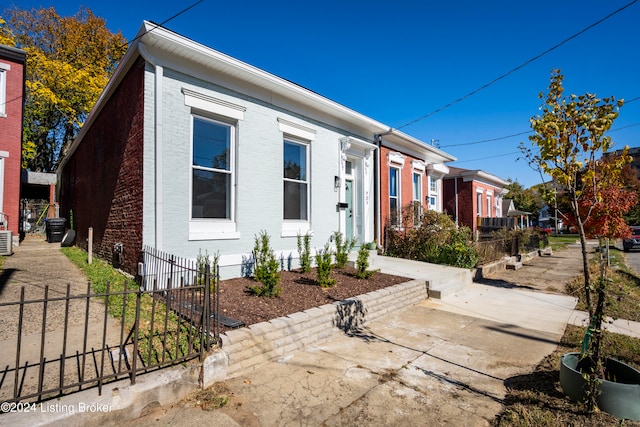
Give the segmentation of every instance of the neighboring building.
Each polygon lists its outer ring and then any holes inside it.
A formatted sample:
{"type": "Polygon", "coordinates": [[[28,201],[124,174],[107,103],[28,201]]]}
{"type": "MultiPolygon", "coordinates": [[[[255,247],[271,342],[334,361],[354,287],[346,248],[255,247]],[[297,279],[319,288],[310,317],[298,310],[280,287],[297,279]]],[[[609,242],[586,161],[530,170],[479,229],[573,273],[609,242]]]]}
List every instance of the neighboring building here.
{"type": "Polygon", "coordinates": [[[19,242],[20,201],[20,189],[22,150],[23,110],[25,90],[26,52],[16,48],[0,45],[0,230],[10,230],[14,246],[19,242]]]}
{"type": "MultiPolygon", "coordinates": [[[[432,146],[411,138],[400,138],[392,134],[379,137],[380,171],[380,223],[383,228],[387,226],[397,228],[404,227],[402,211],[413,203],[413,213],[418,214],[424,209],[434,210],[439,212],[443,210],[442,198],[443,194],[442,185],[442,179],[450,170],[444,163],[457,160],[456,158],[432,146]]],[[[384,234],[378,237],[382,244],[384,238],[384,234]]]]}
{"type": "MultiPolygon", "coordinates": [[[[268,73],[149,22],[145,22],[58,169],[60,184],[60,216],[66,217],[73,211],[77,242],[83,245],[92,226],[94,252],[103,259],[120,259],[124,269],[134,274],[144,245],[194,260],[199,253],[218,254],[223,277],[239,276],[251,256],[255,237],[264,229],[271,237],[271,245],[286,265],[297,266],[297,235],[312,232],[312,246],[319,249],[338,231],[363,243],[376,239],[376,206],[379,196],[375,172],[380,141],[414,148],[428,173],[428,160],[417,148],[421,142],[386,126],[291,82],[268,73]]],[[[439,159],[450,158],[438,150],[426,149],[439,159]]]]}
{"type": "Polygon", "coordinates": [[[449,166],[450,173],[444,179],[444,208],[458,225],[464,225],[470,228],[474,234],[478,231],[479,222],[481,218],[498,218],[507,217],[502,207],[503,197],[507,192],[504,188],[509,182],[482,170],[469,170],[449,166]]]}

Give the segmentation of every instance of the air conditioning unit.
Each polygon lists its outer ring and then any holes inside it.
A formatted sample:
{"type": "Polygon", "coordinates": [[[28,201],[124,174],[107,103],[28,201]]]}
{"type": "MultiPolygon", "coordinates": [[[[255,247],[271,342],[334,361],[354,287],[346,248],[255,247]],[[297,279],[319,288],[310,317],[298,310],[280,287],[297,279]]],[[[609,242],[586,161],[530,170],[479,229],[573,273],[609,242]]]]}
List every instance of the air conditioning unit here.
{"type": "Polygon", "coordinates": [[[4,256],[13,255],[12,246],[12,232],[9,230],[0,230],[0,255],[4,256]]]}

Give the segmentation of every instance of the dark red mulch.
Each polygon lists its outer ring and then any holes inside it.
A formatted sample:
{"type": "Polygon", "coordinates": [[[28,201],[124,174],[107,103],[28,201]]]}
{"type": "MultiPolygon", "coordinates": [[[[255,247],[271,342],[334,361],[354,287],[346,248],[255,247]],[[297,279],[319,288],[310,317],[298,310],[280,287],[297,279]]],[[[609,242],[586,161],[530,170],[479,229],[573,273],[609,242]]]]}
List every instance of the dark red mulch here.
{"type": "MultiPolygon", "coordinates": [[[[282,271],[280,280],[281,296],[271,298],[253,295],[247,291],[247,287],[261,284],[249,278],[237,278],[220,281],[220,311],[222,315],[235,320],[240,320],[247,326],[326,304],[346,299],[387,287],[406,282],[412,279],[378,272],[368,280],[358,279],[354,276],[356,269],[349,267],[332,271],[331,277],[337,280],[335,286],[328,288],[323,288],[317,284],[315,268],[311,272],[304,274],[298,271],[282,271]]],[[[220,325],[221,333],[229,329],[220,325]]]]}

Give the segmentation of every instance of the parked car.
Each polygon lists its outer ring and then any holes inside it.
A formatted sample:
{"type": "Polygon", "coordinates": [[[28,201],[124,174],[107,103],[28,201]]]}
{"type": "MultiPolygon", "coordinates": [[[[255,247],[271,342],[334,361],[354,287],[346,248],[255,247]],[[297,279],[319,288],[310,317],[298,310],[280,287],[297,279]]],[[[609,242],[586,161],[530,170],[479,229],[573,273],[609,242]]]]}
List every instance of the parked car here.
{"type": "Polygon", "coordinates": [[[632,234],[632,238],[624,239],[623,244],[623,248],[625,252],[627,252],[632,249],[640,248],[640,226],[634,226],[630,227],[632,234]]]}

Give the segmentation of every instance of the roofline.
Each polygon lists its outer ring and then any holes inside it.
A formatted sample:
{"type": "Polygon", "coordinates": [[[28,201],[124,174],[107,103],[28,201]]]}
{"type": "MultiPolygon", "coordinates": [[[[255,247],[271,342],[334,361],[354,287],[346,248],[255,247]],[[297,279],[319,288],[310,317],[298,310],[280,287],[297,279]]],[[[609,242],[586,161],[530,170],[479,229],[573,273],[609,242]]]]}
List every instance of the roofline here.
{"type": "Polygon", "coordinates": [[[11,60],[25,64],[26,62],[26,58],[27,52],[24,50],[18,48],[0,44],[0,56],[4,57],[11,60]]]}
{"type": "Polygon", "coordinates": [[[105,104],[140,54],[140,48],[159,50],[174,57],[180,56],[192,62],[196,61],[208,69],[245,83],[271,91],[289,100],[299,102],[323,114],[358,125],[371,133],[371,138],[380,135],[403,146],[429,153],[445,162],[456,161],[455,157],[391,127],[366,116],[301,86],[201,44],[149,21],[144,21],[113,75],[106,86],[58,168],[62,169],[79,144],[85,134],[105,104]]]}
{"type": "MultiPolygon", "coordinates": [[[[457,168],[460,171],[458,172],[449,173],[448,178],[462,177],[463,178],[479,178],[485,181],[491,182],[503,187],[509,184],[509,182],[497,176],[478,169],[479,170],[469,170],[457,168]]],[[[455,166],[452,167],[455,168],[455,166]]]]}

